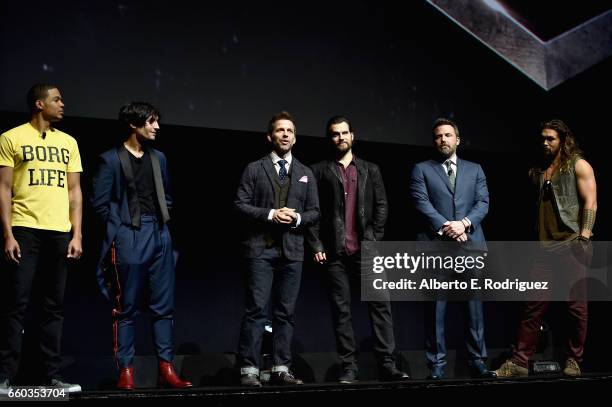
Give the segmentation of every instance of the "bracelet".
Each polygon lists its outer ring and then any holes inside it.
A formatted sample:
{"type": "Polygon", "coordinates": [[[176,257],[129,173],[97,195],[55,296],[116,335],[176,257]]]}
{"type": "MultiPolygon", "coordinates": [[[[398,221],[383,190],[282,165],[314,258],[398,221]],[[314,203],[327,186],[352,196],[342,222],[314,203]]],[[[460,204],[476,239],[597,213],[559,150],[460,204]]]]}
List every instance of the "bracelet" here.
{"type": "Polygon", "coordinates": [[[591,240],[591,238],[586,237],[582,235],[579,235],[577,238],[577,240],[586,242],[590,242],[591,240]]]}

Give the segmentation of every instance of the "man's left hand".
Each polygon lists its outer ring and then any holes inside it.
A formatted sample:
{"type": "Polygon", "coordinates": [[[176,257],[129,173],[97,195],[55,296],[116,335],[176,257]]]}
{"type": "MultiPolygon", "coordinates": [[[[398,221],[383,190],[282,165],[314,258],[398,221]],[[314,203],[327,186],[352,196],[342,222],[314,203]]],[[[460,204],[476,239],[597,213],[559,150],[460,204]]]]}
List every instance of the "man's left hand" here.
{"type": "Polygon", "coordinates": [[[72,238],[70,242],[68,248],[67,254],[67,258],[72,258],[77,260],[81,258],[83,252],[81,239],[76,238],[72,238]]]}

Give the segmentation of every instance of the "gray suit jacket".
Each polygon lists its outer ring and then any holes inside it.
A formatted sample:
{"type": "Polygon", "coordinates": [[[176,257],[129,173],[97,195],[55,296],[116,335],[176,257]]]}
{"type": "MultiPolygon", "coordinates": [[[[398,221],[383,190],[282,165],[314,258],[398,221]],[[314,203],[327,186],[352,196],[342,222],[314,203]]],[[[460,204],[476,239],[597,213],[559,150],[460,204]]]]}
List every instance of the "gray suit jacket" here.
{"type": "Polygon", "coordinates": [[[294,209],[302,217],[299,227],[275,224],[268,220],[269,211],[274,208],[274,178],[279,177],[268,154],[260,160],[250,163],[243,172],[234,203],[237,210],[246,222],[242,242],[242,255],[248,258],[255,258],[260,256],[266,245],[266,236],[275,231],[275,228],[282,228],[282,248],[284,256],[288,259],[294,261],[303,261],[304,255],[304,230],[318,220],[320,214],[317,187],[312,171],[293,157],[289,171],[291,178],[286,207],[294,209]]]}

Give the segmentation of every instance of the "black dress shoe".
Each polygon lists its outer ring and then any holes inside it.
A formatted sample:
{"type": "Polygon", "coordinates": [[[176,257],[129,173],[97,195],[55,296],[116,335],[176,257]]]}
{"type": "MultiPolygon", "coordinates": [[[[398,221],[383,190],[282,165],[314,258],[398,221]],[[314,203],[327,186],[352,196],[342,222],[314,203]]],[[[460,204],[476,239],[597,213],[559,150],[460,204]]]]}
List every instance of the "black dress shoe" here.
{"type": "Polygon", "coordinates": [[[380,379],[383,381],[402,381],[409,380],[410,376],[406,373],[400,370],[394,366],[389,367],[383,367],[381,370],[381,374],[380,379]]]}
{"type": "Polygon", "coordinates": [[[358,381],[357,376],[357,371],[353,369],[345,369],[342,375],[340,375],[338,379],[339,383],[346,384],[350,384],[358,381]]]}
{"type": "Polygon", "coordinates": [[[261,387],[262,385],[257,374],[245,374],[241,376],[241,380],[240,381],[242,386],[251,387],[261,387]]]}
{"type": "Polygon", "coordinates": [[[287,371],[281,372],[273,372],[270,377],[270,384],[275,385],[302,385],[303,381],[295,377],[292,373],[287,371]]]}
{"type": "Polygon", "coordinates": [[[443,367],[439,366],[433,366],[431,369],[430,375],[428,377],[429,380],[440,380],[445,378],[445,375],[443,367]]]}
{"type": "Polygon", "coordinates": [[[484,362],[480,360],[470,361],[469,364],[471,374],[473,378],[496,378],[497,374],[493,371],[489,370],[484,362]]]}

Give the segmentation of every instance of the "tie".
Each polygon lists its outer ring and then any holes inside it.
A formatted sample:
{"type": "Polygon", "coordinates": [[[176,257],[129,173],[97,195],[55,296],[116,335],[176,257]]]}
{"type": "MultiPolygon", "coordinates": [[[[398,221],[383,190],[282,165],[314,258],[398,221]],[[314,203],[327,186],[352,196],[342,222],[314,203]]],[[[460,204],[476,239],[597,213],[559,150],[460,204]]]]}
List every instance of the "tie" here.
{"type": "Polygon", "coordinates": [[[279,167],[280,165],[279,174],[279,178],[281,182],[285,180],[287,176],[287,171],[285,167],[285,164],[287,164],[287,161],[283,159],[282,159],[278,161],[279,167]]]}
{"type": "Polygon", "coordinates": [[[455,189],[456,174],[455,173],[452,167],[452,161],[450,160],[446,160],[444,164],[447,168],[447,174],[449,178],[449,181],[453,190],[455,189]]]}

